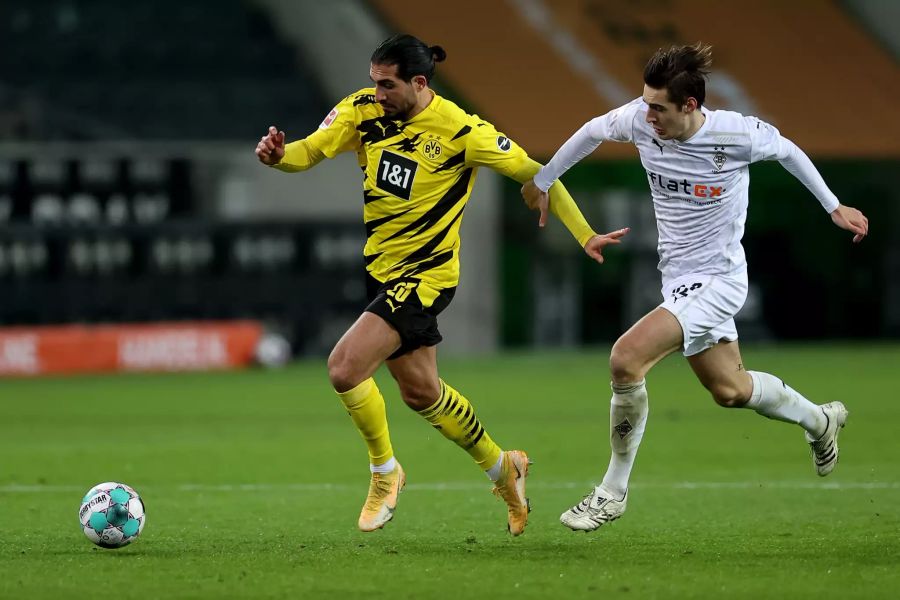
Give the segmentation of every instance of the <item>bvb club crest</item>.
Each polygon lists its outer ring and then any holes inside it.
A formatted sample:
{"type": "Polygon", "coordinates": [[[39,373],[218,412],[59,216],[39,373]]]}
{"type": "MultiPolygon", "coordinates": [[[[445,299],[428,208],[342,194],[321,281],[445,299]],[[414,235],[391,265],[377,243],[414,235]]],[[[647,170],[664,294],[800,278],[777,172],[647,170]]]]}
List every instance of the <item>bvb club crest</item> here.
{"type": "Polygon", "coordinates": [[[721,170],[727,160],[727,158],[724,152],[724,146],[715,146],[715,152],[713,158],[714,163],[717,171],[721,170]]]}
{"type": "Polygon", "coordinates": [[[428,140],[423,146],[422,151],[425,156],[429,159],[434,160],[440,157],[443,152],[441,144],[436,140],[428,140]]]}

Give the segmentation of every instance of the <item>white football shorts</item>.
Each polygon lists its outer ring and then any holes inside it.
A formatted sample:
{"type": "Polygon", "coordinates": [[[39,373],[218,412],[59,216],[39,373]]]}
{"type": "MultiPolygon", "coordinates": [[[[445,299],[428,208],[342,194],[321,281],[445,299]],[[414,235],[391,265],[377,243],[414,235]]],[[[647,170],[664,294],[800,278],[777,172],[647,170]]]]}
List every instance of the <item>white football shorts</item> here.
{"type": "Polygon", "coordinates": [[[738,337],[734,318],[745,302],[748,291],[747,271],[745,270],[729,275],[686,275],[664,283],[662,293],[664,299],[660,306],[673,314],[680,323],[683,333],[683,356],[693,356],[713,346],[720,341],[736,341],[738,337]]]}

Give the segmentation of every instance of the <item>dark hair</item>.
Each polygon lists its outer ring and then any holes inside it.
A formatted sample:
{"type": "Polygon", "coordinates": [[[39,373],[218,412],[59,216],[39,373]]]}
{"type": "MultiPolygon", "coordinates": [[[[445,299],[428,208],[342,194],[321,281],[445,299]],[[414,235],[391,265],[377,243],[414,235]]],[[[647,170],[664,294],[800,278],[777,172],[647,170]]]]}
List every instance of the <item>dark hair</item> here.
{"type": "Polygon", "coordinates": [[[705,84],[712,62],[712,47],[698,42],[694,45],[674,46],[667,49],[659,48],[644,68],[644,83],[654,89],[667,89],[668,100],[679,106],[683,105],[689,97],[695,97],[699,108],[705,100],[705,84]]]}
{"type": "Polygon", "coordinates": [[[417,75],[423,75],[429,83],[434,75],[435,62],[441,62],[446,59],[446,52],[441,46],[428,46],[416,37],[406,34],[396,34],[383,42],[374,50],[370,63],[381,65],[396,65],[398,77],[407,82],[417,75]]]}

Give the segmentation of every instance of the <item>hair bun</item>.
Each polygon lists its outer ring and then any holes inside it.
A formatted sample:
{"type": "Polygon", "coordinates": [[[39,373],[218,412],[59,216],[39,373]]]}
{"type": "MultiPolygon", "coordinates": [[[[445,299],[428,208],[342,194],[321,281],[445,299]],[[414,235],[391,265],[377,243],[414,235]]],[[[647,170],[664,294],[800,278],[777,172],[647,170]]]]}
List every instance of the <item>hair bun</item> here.
{"type": "Polygon", "coordinates": [[[441,62],[445,60],[447,56],[446,51],[440,46],[436,45],[434,46],[430,46],[429,49],[435,62],[441,62]]]}

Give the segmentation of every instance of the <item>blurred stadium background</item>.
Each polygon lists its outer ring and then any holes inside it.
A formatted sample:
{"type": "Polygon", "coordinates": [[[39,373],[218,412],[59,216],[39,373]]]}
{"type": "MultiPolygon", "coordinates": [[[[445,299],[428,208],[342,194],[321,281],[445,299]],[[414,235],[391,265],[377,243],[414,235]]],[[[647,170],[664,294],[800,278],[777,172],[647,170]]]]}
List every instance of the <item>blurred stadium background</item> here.
{"type": "MultiPolygon", "coordinates": [[[[753,286],[739,326],[745,340],[897,337],[900,333],[900,237],[888,233],[900,229],[900,120],[893,105],[900,92],[897,63],[899,3],[872,0],[758,1],[749,6],[706,0],[510,0],[494,2],[459,1],[450,12],[443,5],[400,0],[297,0],[224,1],[215,5],[168,0],[131,6],[105,0],[6,0],[0,9],[0,325],[18,327],[0,350],[0,372],[40,372],[40,352],[22,340],[23,326],[250,320],[287,338],[296,356],[323,356],[364,305],[360,187],[349,155],[298,176],[275,173],[258,165],[252,150],[268,124],[276,124],[295,140],[313,130],[337,99],[367,84],[367,60],[375,44],[397,30],[446,47],[450,59],[438,68],[436,89],[489,119],[541,161],[583,122],[640,94],[642,65],[655,47],[700,39],[715,45],[708,106],[736,109],[769,120],[810,154],[839,198],[869,215],[873,232],[862,246],[851,247],[804,188],[776,163],[754,166],[746,240],[753,286]]],[[[457,299],[442,320],[446,352],[491,352],[498,349],[608,343],[659,299],[654,225],[644,174],[630,145],[607,144],[565,180],[598,231],[630,225],[634,232],[601,269],[587,261],[560,225],[539,233],[511,183],[483,169],[463,229],[463,275],[457,299]]]]}
{"type": "Polygon", "coordinates": [[[0,15],[0,598],[91,597],[110,589],[120,598],[179,597],[420,597],[893,598],[900,583],[900,477],[896,428],[900,324],[900,121],[897,111],[900,2],[873,0],[628,0],[457,0],[449,4],[404,0],[254,0],[119,2],[108,0],[2,0],[0,15]],[[776,163],[754,165],[746,237],[752,287],[739,324],[746,364],[781,374],[816,402],[844,399],[852,411],[838,472],[822,482],[813,475],[800,432],[744,411],[718,410],[678,356],[652,372],[651,428],[643,441],[627,517],[594,536],[573,535],[556,521],[602,471],[608,457],[605,359],[616,336],[659,300],[655,228],[645,175],[631,146],[608,144],[566,176],[565,182],[597,230],[633,227],[626,243],[610,251],[602,268],[588,260],[558,222],[539,232],[514,183],[482,169],[462,230],[462,280],[454,302],[442,316],[441,373],[469,396],[498,443],[525,448],[537,459],[528,486],[534,509],[526,535],[510,540],[503,527],[504,509],[467,457],[404,407],[386,373],[380,373],[395,445],[410,479],[395,521],[375,536],[354,530],[368,480],[363,447],[329,386],[323,357],[363,307],[361,189],[353,156],[342,156],[303,174],[285,175],[258,165],[253,148],[271,123],[295,140],[313,131],[337,100],[368,84],[368,58],[380,40],[405,30],[448,50],[434,87],[495,124],[542,161],[583,122],[640,94],[643,62],[658,46],[701,40],[715,45],[708,106],[740,110],[769,120],[809,153],[838,197],[870,217],[871,235],[859,246],[835,228],[808,191],[776,163]],[[79,500],[90,486],[110,479],[132,484],[148,504],[148,527],[138,542],[119,552],[93,551],[74,523],[79,500]],[[295,365],[274,371],[33,377],[62,370],[203,370],[245,365],[253,359],[262,331],[289,340],[295,365]]]}

